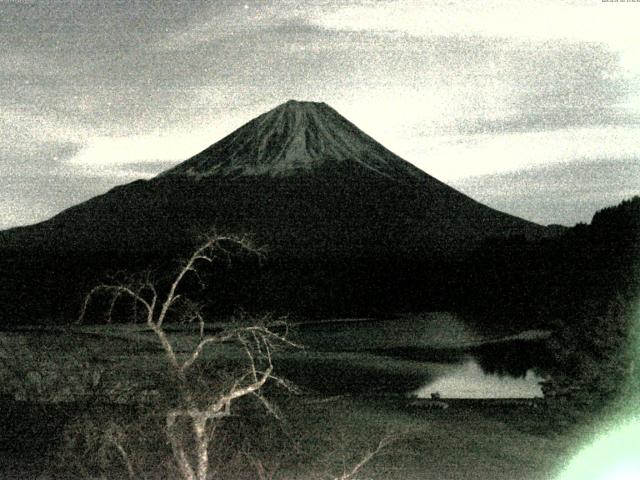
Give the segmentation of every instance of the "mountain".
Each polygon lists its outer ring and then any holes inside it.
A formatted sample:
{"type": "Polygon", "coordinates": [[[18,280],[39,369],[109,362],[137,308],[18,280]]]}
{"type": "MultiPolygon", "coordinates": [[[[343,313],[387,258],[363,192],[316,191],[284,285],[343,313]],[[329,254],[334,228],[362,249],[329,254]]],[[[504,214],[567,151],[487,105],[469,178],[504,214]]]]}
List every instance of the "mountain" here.
{"type": "MultiPolygon", "coordinates": [[[[386,149],[324,103],[289,101],[258,117],[195,156],[149,180],[126,184],[64,211],[43,223],[1,232],[0,240],[11,263],[4,270],[42,271],[43,265],[55,276],[74,277],[75,269],[97,271],[107,267],[125,269],[147,257],[171,257],[191,244],[196,234],[214,230],[220,233],[250,234],[257,244],[266,246],[273,264],[278,264],[277,282],[310,281],[317,288],[354,290],[354,282],[373,292],[386,289],[387,283],[426,282],[423,277],[433,264],[424,259],[460,259],[487,238],[498,236],[544,236],[547,228],[489,208],[451,188],[386,149]],[[388,279],[371,277],[374,270],[388,279]],[[396,281],[388,268],[398,270],[396,281]],[[414,273],[399,280],[409,268],[414,273]],[[420,264],[426,271],[416,272],[420,264]]],[[[431,281],[440,276],[431,271],[431,281]]]]}
{"type": "Polygon", "coordinates": [[[199,154],[147,181],[138,181],[115,188],[105,194],[64,211],[51,219],[36,225],[9,230],[2,235],[5,245],[31,245],[59,250],[105,251],[162,250],[183,242],[185,237],[206,230],[253,234],[258,242],[278,251],[303,254],[310,251],[324,252],[367,253],[373,251],[438,253],[448,255],[470,250],[486,237],[520,234],[541,235],[546,228],[487,207],[456,191],[395,155],[325,104],[291,100],[254,119],[199,154]]]}
{"type": "Polygon", "coordinates": [[[256,118],[197,155],[161,175],[185,175],[194,177],[211,176],[233,177],[266,175],[276,177],[290,177],[321,173],[329,175],[340,173],[351,176],[365,172],[400,181],[424,177],[424,173],[385,148],[324,103],[304,102],[291,100],[256,118]]]}

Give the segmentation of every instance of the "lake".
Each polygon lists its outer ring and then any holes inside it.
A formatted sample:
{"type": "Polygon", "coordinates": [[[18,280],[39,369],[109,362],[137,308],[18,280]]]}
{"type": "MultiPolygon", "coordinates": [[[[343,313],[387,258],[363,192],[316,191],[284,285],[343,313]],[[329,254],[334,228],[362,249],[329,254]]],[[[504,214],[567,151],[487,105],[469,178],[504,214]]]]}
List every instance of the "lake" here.
{"type": "Polygon", "coordinates": [[[541,373],[548,358],[544,342],[550,333],[542,331],[529,331],[507,336],[489,336],[478,331],[453,314],[446,312],[433,312],[425,314],[408,316],[387,320],[335,320],[300,326],[300,341],[314,350],[285,369],[288,375],[308,387],[329,393],[359,393],[374,392],[404,394],[425,398],[436,392],[443,398],[535,398],[543,396],[539,383],[545,379],[541,373]]]}
{"type": "MultiPolygon", "coordinates": [[[[389,394],[425,397],[437,392],[444,398],[530,398],[542,396],[539,383],[547,354],[543,343],[549,332],[531,331],[508,336],[490,336],[477,331],[450,312],[432,312],[384,320],[340,319],[298,325],[295,339],[306,348],[279,352],[273,357],[277,374],[299,385],[303,390],[321,395],[364,394],[389,394]]],[[[138,331],[141,327],[111,325],[68,328],[64,331],[57,329],[28,329],[0,334],[0,357],[6,365],[0,369],[0,393],[20,398],[49,398],[52,402],[82,397],[95,376],[99,374],[101,388],[109,392],[108,397],[119,397],[119,391],[153,390],[155,381],[165,375],[162,354],[153,336],[138,331]],[[8,365],[9,359],[16,364],[12,367],[8,365]]],[[[240,358],[243,352],[224,347],[210,350],[203,356],[204,368],[217,369],[222,358],[240,358]]],[[[176,332],[173,336],[174,345],[181,349],[198,340],[194,335],[176,332]]]]}
{"type": "Polygon", "coordinates": [[[534,369],[527,370],[524,376],[520,377],[487,373],[473,357],[460,364],[454,365],[447,365],[447,371],[436,379],[427,382],[423,386],[411,393],[411,395],[420,398],[430,398],[432,394],[437,394],[443,398],[478,399],[501,398],[539,398],[543,396],[539,382],[544,381],[543,377],[539,376],[534,369]]]}

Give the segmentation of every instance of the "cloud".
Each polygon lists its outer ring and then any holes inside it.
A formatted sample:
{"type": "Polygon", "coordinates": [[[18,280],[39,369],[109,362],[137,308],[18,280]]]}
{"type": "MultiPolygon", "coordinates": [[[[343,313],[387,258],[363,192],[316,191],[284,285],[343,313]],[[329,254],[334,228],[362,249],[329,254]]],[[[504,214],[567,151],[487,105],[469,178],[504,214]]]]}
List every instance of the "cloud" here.
{"type": "MultiPolygon", "coordinates": [[[[502,88],[512,99],[511,104],[502,105],[502,111],[513,110],[504,122],[492,123],[498,128],[553,128],[559,125],[578,125],[619,123],[629,114],[637,123],[640,109],[631,97],[640,80],[640,28],[640,5],[631,3],[582,2],[549,0],[465,2],[461,0],[400,2],[396,1],[367,2],[346,5],[322,12],[308,21],[328,31],[349,31],[363,36],[377,33],[384,44],[403,43],[408,49],[415,45],[422,51],[425,65],[434,65],[433,57],[447,59],[449,72],[444,74],[455,85],[457,75],[479,87],[478,97],[481,103],[488,81],[494,83],[494,92],[502,88]]],[[[492,125],[491,118],[485,118],[484,129],[492,125]]]]}
{"type": "Polygon", "coordinates": [[[514,171],[530,167],[562,163],[566,164],[597,160],[602,158],[617,159],[637,158],[640,151],[640,133],[638,128],[614,126],[610,127],[571,128],[548,131],[513,132],[500,135],[492,134],[460,135],[415,138],[411,143],[412,147],[403,152],[405,158],[429,173],[445,181],[476,175],[514,171]]]}
{"type": "MultiPolygon", "coordinates": [[[[361,40],[377,33],[379,44],[389,50],[400,44],[406,51],[394,53],[404,60],[403,64],[385,58],[382,65],[398,63],[396,71],[387,71],[390,81],[404,76],[405,84],[428,94],[440,89],[442,79],[448,92],[454,94],[451,112],[444,112],[443,119],[454,112],[466,131],[553,129],[562,126],[578,126],[637,123],[640,116],[640,107],[631,98],[640,78],[640,52],[636,47],[640,41],[640,5],[615,5],[542,1],[516,2],[392,2],[388,1],[345,6],[308,20],[330,32],[352,32],[361,40]]],[[[378,70],[378,56],[369,58],[372,72],[378,70]]]]}
{"type": "Polygon", "coordinates": [[[84,174],[98,174],[102,172],[111,176],[117,169],[126,169],[128,165],[146,162],[166,162],[170,164],[187,158],[206,146],[207,141],[199,135],[179,134],[170,136],[142,135],[137,135],[118,137],[107,136],[90,138],[82,148],[66,162],[67,166],[72,167],[84,174]]]}
{"type": "Polygon", "coordinates": [[[302,5],[298,2],[290,1],[266,2],[259,0],[247,0],[243,2],[233,1],[221,1],[209,4],[207,10],[199,13],[184,27],[165,36],[163,40],[154,46],[159,50],[187,50],[201,47],[201,46],[233,37],[240,37],[240,42],[245,34],[253,35],[258,31],[270,29],[276,26],[287,24],[293,19],[299,19],[313,11],[318,11],[317,5],[302,5]]]}
{"type": "Polygon", "coordinates": [[[464,178],[453,181],[452,186],[480,201],[499,210],[511,213],[535,222],[546,224],[550,223],[572,225],[577,222],[590,222],[595,211],[618,203],[640,193],[640,162],[635,158],[630,158],[615,160],[603,158],[568,164],[560,164],[541,166],[517,171],[464,178]]]}
{"type": "MultiPolygon", "coordinates": [[[[221,116],[219,121],[213,121],[209,124],[200,125],[193,123],[190,129],[186,126],[173,130],[159,130],[153,133],[135,134],[117,136],[109,135],[100,135],[88,136],[74,154],[65,160],[64,166],[68,171],[78,175],[133,179],[135,175],[140,175],[136,178],[148,178],[171,166],[192,156],[201,151],[250,119],[244,117],[248,114],[231,109],[227,114],[221,116]]],[[[208,97],[203,94],[202,99],[208,97]]]]}
{"type": "Polygon", "coordinates": [[[391,1],[361,3],[357,5],[345,5],[311,20],[324,28],[341,30],[399,32],[420,36],[454,36],[458,35],[511,38],[520,40],[541,41],[553,39],[563,39],[579,42],[603,42],[621,49],[631,49],[640,38],[640,33],[637,28],[640,12],[637,4],[616,5],[599,2],[562,2],[555,0],[530,0],[514,2],[506,0],[469,2],[462,0],[418,1],[409,2],[391,1]]]}

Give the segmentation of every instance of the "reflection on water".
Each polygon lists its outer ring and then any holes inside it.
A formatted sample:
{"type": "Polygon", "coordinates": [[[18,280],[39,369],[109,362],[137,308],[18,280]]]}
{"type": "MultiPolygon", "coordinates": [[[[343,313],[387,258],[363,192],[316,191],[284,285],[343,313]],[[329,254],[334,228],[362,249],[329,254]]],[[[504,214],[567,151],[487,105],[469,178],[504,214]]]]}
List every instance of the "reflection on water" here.
{"type": "Polygon", "coordinates": [[[411,394],[420,398],[429,398],[432,393],[438,393],[444,398],[528,398],[543,397],[539,382],[545,380],[534,373],[533,369],[526,371],[524,376],[516,377],[485,372],[476,359],[469,358],[465,361],[456,365],[450,365],[444,372],[442,376],[430,381],[411,394]]]}
{"type": "Polygon", "coordinates": [[[467,354],[477,360],[479,365],[485,373],[492,374],[497,374],[503,376],[508,375],[514,377],[525,377],[533,368],[546,369],[550,361],[550,356],[545,341],[541,340],[532,341],[518,340],[511,341],[481,344],[474,348],[465,350],[467,354]]]}
{"type": "Polygon", "coordinates": [[[413,392],[420,397],[429,397],[431,393],[439,393],[442,397],[453,398],[528,398],[543,397],[539,383],[545,379],[534,372],[545,371],[550,357],[544,340],[523,340],[519,338],[514,340],[510,339],[495,339],[462,346],[451,346],[444,348],[412,347],[381,349],[373,351],[379,355],[383,355],[393,359],[401,359],[422,362],[425,374],[422,386],[413,392]]]}
{"type": "Polygon", "coordinates": [[[389,320],[344,319],[318,322],[301,326],[298,341],[307,346],[307,356],[279,359],[278,367],[286,377],[304,387],[320,392],[334,394],[353,394],[376,393],[405,394],[412,391],[427,396],[437,391],[445,398],[530,398],[543,396],[538,382],[544,379],[533,373],[547,371],[551,357],[546,346],[549,332],[535,330],[492,336],[477,331],[454,315],[446,312],[431,312],[389,320]]]}

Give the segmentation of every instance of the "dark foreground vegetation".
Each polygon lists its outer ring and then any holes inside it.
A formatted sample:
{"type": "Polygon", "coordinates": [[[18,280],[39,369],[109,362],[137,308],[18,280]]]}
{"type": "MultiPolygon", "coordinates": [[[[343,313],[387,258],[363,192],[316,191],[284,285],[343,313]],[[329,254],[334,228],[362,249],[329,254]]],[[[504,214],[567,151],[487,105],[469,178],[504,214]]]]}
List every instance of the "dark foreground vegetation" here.
{"type": "MultiPolygon", "coordinates": [[[[479,402],[458,405],[454,402],[445,410],[415,407],[403,397],[355,396],[338,398],[308,397],[278,401],[284,414],[281,422],[248,404],[215,432],[222,441],[216,443],[211,456],[212,479],[322,479],[341,478],[371,452],[375,452],[382,440],[387,441],[353,478],[385,480],[416,479],[539,479],[554,478],[591,432],[585,429],[559,434],[550,434],[545,407],[483,405],[479,402]]],[[[0,440],[0,477],[9,480],[31,478],[49,479],[128,478],[127,468],[114,445],[116,441],[135,455],[132,467],[139,473],[135,478],[161,479],[172,478],[172,455],[163,433],[163,419],[156,410],[144,406],[132,407],[74,404],[40,405],[4,402],[0,414],[5,430],[0,440]]]]}
{"type": "MultiPolygon", "coordinates": [[[[156,255],[92,258],[87,271],[81,255],[63,264],[46,263],[43,256],[4,258],[6,268],[15,267],[27,285],[38,270],[41,289],[22,289],[20,284],[3,288],[15,318],[46,318],[47,313],[67,322],[82,310],[86,321],[138,322],[152,331],[169,367],[161,395],[154,400],[118,406],[93,398],[62,405],[2,399],[3,426],[0,472],[4,478],[24,478],[25,472],[46,473],[54,478],[331,478],[546,478],[556,473],[581,434],[587,433],[594,415],[621,399],[632,399],[638,393],[637,316],[636,303],[640,279],[640,196],[597,213],[590,225],[578,225],[553,238],[513,238],[488,240],[466,259],[348,259],[264,260],[258,251],[246,251],[242,243],[216,244],[224,255],[204,258],[213,268],[192,276],[188,267],[179,292],[171,292],[176,278],[175,260],[156,255]],[[240,304],[255,312],[267,309],[284,312],[287,301],[295,316],[320,317],[332,314],[385,315],[403,306],[408,310],[449,309],[463,313],[479,330],[507,334],[535,328],[552,331],[544,346],[545,402],[526,405],[449,404],[447,409],[421,408],[401,397],[360,392],[355,396],[327,397],[340,392],[299,391],[273,372],[272,355],[278,343],[290,347],[285,324],[259,321],[209,333],[203,319],[223,318],[240,304]],[[214,369],[198,355],[200,346],[224,344],[234,342],[241,356],[224,357],[228,363],[214,369]],[[193,324],[201,343],[165,345],[166,322],[193,324]],[[96,283],[97,274],[118,263],[129,268],[113,272],[104,283],[96,283]],[[107,294],[79,305],[96,284],[107,294]],[[189,298],[169,303],[166,312],[155,308],[157,298],[189,298]],[[204,454],[207,469],[200,473],[204,454]],[[63,283],[65,274],[75,281],[63,283]]],[[[154,373],[141,363],[138,378],[147,381],[154,373]]],[[[295,376],[296,362],[289,359],[282,362],[295,376]]],[[[406,349],[399,353],[407,358],[417,353],[406,349]]],[[[309,369],[304,376],[320,373],[309,369]]]]}
{"type": "Polygon", "coordinates": [[[478,325],[489,330],[539,327],[551,329],[553,333],[548,345],[552,357],[547,369],[552,378],[545,386],[546,396],[568,399],[588,411],[598,410],[625,394],[629,400],[640,393],[638,345],[640,278],[640,196],[595,213],[591,225],[579,224],[555,238],[528,241],[522,238],[489,241],[470,260],[462,289],[467,300],[464,308],[478,325]]]}

